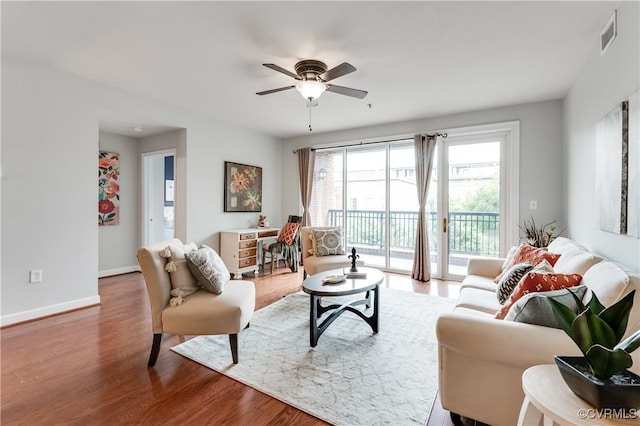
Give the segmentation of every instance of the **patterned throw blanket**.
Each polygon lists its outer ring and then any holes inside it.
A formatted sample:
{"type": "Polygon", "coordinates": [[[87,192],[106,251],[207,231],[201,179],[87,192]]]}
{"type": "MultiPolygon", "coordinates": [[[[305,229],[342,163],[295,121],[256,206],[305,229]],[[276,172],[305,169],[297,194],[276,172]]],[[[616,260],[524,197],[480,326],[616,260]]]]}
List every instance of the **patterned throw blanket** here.
{"type": "Polygon", "coordinates": [[[278,254],[282,255],[285,260],[289,266],[292,272],[297,272],[299,265],[299,249],[298,242],[294,240],[293,244],[289,245],[285,243],[277,242],[270,244],[269,251],[275,250],[278,254]]]}

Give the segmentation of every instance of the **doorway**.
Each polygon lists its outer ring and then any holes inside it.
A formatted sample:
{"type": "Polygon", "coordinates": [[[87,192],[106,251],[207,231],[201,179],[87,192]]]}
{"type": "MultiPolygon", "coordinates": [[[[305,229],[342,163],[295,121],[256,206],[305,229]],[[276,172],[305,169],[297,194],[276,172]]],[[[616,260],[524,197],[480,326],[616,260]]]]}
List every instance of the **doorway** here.
{"type": "Polygon", "coordinates": [[[142,196],[143,204],[142,229],[143,233],[142,237],[144,246],[163,240],[174,238],[175,234],[175,189],[176,185],[175,178],[175,149],[156,151],[142,154],[142,196]]]}
{"type": "Polygon", "coordinates": [[[509,245],[516,241],[518,233],[517,226],[519,193],[518,188],[519,122],[509,122],[463,129],[460,133],[451,130],[447,139],[438,139],[426,210],[432,218],[429,231],[432,276],[445,279],[460,280],[466,275],[466,267],[468,259],[475,256],[496,257],[504,256],[509,245]]]}

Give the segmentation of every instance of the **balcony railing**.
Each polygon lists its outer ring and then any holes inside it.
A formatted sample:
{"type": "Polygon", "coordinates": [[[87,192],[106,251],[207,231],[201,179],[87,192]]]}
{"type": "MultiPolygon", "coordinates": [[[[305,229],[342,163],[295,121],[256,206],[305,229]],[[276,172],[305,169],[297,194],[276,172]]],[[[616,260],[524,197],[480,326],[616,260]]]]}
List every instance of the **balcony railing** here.
{"type": "MultiPolygon", "coordinates": [[[[500,226],[498,213],[476,212],[449,212],[448,219],[448,241],[450,254],[498,256],[499,252],[499,234],[500,226]]],[[[347,245],[355,245],[372,253],[377,252],[384,252],[385,211],[371,210],[346,210],[346,223],[344,223],[342,210],[333,209],[328,211],[329,219],[328,223],[332,226],[340,226],[344,225],[347,233],[346,238],[347,245]]],[[[390,247],[392,251],[402,251],[413,252],[415,246],[418,212],[412,211],[389,211],[390,247]]],[[[437,250],[437,238],[435,238],[438,228],[436,212],[427,212],[427,223],[429,234],[431,251],[437,250]]]]}

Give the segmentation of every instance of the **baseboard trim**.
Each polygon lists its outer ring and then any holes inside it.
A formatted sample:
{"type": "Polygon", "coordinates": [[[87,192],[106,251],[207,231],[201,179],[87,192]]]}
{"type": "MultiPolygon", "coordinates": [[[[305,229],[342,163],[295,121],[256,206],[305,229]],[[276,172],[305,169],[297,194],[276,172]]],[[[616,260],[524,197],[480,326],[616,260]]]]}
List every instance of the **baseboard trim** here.
{"type": "Polygon", "coordinates": [[[129,273],[134,272],[141,272],[139,265],[133,265],[135,266],[131,266],[101,271],[98,272],[98,278],[100,278],[117,275],[129,273]]]}
{"type": "Polygon", "coordinates": [[[100,304],[100,295],[79,299],[57,304],[7,315],[0,316],[0,327],[4,327],[42,318],[66,312],[98,305],[100,304]]]}

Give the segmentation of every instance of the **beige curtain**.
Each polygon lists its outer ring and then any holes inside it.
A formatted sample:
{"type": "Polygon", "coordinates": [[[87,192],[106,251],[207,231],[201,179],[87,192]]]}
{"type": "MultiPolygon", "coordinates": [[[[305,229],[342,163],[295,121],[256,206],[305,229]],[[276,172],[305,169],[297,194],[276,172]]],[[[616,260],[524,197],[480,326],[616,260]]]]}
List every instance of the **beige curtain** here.
{"type": "Polygon", "coordinates": [[[299,179],[300,192],[303,208],[301,226],[311,226],[311,220],[309,212],[309,208],[311,201],[311,197],[313,184],[315,155],[314,151],[310,148],[305,148],[297,150],[298,158],[299,179]]]}
{"type": "Polygon", "coordinates": [[[411,278],[422,281],[430,281],[430,255],[428,239],[428,232],[426,216],[426,202],[428,194],[430,178],[432,170],[433,160],[437,139],[437,135],[415,135],[414,140],[416,183],[418,195],[419,207],[418,223],[416,233],[416,240],[412,273],[411,278]]]}

